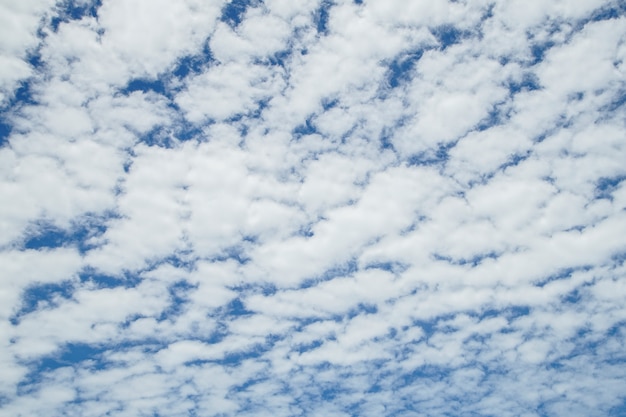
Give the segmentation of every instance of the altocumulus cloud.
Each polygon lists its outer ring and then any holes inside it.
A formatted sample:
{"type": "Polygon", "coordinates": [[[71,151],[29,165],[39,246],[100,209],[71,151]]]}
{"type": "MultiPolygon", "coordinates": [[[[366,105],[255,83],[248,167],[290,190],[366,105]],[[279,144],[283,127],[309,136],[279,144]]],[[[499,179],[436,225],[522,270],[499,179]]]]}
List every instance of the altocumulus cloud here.
{"type": "Polygon", "coordinates": [[[525,416],[625,416],[626,407],[626,7],[621,0],[538,1],[274,0],[1,0],[0,19],[0,416],[525,416]]]}

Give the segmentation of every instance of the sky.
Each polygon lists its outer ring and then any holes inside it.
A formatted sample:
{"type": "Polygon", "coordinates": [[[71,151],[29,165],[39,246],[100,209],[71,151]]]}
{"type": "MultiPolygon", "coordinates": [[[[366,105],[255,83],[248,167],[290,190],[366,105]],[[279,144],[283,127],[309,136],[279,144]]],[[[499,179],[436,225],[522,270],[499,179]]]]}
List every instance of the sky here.
{"type": "Polygon", "coordinates": [[[626,417],[626,3],[622,0],[0,0],[0,417],[73,416],[269,416],[626,417]]]}

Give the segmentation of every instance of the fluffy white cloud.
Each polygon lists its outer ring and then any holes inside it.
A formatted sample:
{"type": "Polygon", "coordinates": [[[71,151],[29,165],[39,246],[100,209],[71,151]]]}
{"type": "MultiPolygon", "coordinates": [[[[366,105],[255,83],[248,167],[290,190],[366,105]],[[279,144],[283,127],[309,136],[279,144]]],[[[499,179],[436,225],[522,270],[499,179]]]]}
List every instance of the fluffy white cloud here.
{"type": "Polygon", "coordinates": [[[624,70],[626,24],[623,5],[613,1],[499,2],[304,1],[133,1],[73,2],[28,1],[0,4],[0,146],[0,368],[0,416],[203,415],[478,415],[483,416],[622,415],[626,377],[623,373],[626,201],[624,70]]]}

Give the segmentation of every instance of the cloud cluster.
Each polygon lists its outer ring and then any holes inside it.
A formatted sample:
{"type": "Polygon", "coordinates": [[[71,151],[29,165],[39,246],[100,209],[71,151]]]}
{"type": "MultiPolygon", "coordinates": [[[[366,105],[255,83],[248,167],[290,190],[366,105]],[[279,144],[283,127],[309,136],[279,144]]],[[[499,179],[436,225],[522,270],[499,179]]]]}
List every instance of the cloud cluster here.
{"type": "Polygon", "coordinates": [[[626,9],[620,1],[447,1],[267,0],[263,1],[32,0],[0,5],[0,290],[0,416],[324,415],[329,416],[556,416],[623,415],[625,408],[626,232],[626,9]]]}

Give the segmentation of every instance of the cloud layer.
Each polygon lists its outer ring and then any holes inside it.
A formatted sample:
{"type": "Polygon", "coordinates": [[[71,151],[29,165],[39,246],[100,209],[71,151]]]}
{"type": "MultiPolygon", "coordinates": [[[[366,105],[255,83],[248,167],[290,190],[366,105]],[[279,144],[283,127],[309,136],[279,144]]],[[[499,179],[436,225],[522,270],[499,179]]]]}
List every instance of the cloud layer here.
{"type": "Polygon", "coordinates": [[[622,416],[626,411],[626,263],[626,9],[621,1],[399,1],[287,1],[30,0],[0,4],[0,344],[0,416],[298,416],[622,416]]]}

